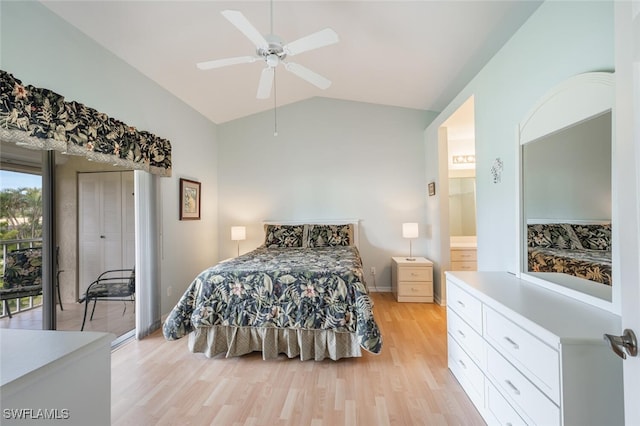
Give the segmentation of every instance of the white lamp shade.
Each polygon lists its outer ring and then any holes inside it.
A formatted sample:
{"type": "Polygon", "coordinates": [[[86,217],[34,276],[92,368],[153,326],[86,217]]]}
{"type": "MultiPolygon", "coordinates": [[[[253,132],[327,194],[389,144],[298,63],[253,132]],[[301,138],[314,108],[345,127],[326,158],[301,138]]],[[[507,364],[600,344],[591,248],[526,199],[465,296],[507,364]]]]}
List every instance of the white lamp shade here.
{"type": "Polygon", "coordinates": [[[243,226],[232,226],[231,229],[231,240],[236,241],[245,240],[246,238],[246,228],[243,226]]]}
{"type": "Polygon", "coordinates": [[[404,238],[415,239],[413,238],[418,238],[419,234],[418,229],[418,223],[403,223],[402,226],[402,234],[404,238]]]}

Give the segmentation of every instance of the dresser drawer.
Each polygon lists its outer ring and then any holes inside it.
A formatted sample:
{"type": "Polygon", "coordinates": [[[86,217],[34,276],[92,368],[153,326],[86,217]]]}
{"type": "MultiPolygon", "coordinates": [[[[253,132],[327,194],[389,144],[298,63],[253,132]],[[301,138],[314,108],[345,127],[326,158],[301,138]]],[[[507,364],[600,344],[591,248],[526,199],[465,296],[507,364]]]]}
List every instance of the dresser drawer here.
{"type": "Polygon", "coordinates": [[[520,417],[516,410],[512,407],[492,384],[488,380],[485,392],[486,405],[487,409],[493,416],[500,425],[522,426],[526,426],[526,422],[520,417]]]}
{"type": "Polygon", "coordinates": [[[484,366],[484,341],[481,335],[474,330],[450,308],[447,308],[447,326],[448,332],[451,336],[479,366],[484,366]]]}
{"type": "Polygon", "coordinates": [[[560,386],[559,353],[555,350],[492,309],[488,308],[485,311],[485,338],[499,350],[506,358],[510,360],[521,369],[555,402],[559,405],[560,386]]]}
{"type": "Polygon", "coordinates": [[[482,334],[482,304],[480,301],[451,282],[447,280],[447,305],[469,324],[474,330],[481,334],[482,334]]]}
{"type": "Polygon", "coordinates": [[[485,377],[482,371],[456,342],[448,335],[448,364],[449,368],[472,401],[476,407],[484,407],[484,397],[485,377]]]}
{"type": "Polygon", "coordinates": [[[501,393],[511,400],[528,417],[537,425],[543,425],[547,426],[560,425],[560,411],[558,406],[553,402],[520,372],[495,350],[488,344],[487,359],[487,373],[501,393]]]}
{"type": "Polygon", "coordinates": [[[398,268],[398,281],[405,281],[420,282],[418,281],[427,282],[425,281],[432,282],[432,267],[412,267],[402,266],[398,268]]]}
{"type": "Polygon", "coordinates": [[[477,250],[460,250],[452,249],[450,252],[451,260],[452,262],[461,261],[477,261],[477,250]]]}
{"type": "Polygon", "coordinates": [[[413,282],[398,282],[398,296],[433,296],[433,285],[430,281],[425,283],[413,282]]]}
{"type": "Polygon", "coordinates": [[[451,270],[454,271],[475,271],[477,268],[477,262],[473,261],[452,261],[451,264],[451,270]]]}

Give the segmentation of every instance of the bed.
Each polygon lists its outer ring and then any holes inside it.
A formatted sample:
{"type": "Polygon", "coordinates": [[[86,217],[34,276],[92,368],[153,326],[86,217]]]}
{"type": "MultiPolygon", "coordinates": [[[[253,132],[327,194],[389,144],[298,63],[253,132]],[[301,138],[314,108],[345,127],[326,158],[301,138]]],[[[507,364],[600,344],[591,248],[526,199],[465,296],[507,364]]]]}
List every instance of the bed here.
{"type": "Polygon", "coordinates": [[[611,223],[529,223],[527,227],[528,241],[528,272],[553,272],[567,274],[610,286],[612,282],[611,231],[611,223]]]}
{"type": "Polygon", "coordinates": [[[163,335],[169,341],[188,336],[188,349],[194,353],[203,353],[209,358],[223,353],[227,357],[237,356],[256,351],[262,352],[263,359],[273,359],[283,353],[290,358],[298,357],[302,360],[337,359],[362,356],[362,349],[374,354],[381,353],[382,338],[373,314],[373,306],[365,283],[362,262],[356,242],[357,223],[333,224],[280,224],[266,223],[264,244],[248,253],[220,263],[203,271],[195,278],[163,324],[163,335]]]}

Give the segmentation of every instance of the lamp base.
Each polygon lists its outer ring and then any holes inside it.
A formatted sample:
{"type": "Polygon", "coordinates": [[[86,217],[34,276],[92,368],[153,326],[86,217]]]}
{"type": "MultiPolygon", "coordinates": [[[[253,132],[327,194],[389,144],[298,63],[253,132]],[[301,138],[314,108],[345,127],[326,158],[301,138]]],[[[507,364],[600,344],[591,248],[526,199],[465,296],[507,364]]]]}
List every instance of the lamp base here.
{"type": "Polygon", "coordinates": [[[413,257],[408,257],[406,258],[405,259],[405,260],[410,261],[414,261],[417,259],[413,257]]]}

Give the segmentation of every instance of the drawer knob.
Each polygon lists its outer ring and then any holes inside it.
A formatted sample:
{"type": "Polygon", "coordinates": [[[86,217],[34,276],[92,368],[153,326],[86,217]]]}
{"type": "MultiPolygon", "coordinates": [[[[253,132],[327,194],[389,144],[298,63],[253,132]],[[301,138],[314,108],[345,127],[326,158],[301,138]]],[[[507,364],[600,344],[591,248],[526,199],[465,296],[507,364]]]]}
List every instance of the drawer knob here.
{"type": "Polygon", "coordinates": [[[457,330],[457,332],[461,337],[466,338],[466,336],[461,330],[457,330]]]}
{"type": "Polygon", "coordinates": [[[519,395],[520,395],[520,392],[518,388],[509,380],[505,380],[505,382],[513,392],[514,394],[519,395]]]}
{"type": "Polygon", "coordinates": [[[519,345],[517,343],[507,336],[504,337],[504,338],[513,348],[517,350],[519,349],[519,345]]]}
{"type": "Polygon", "coordinates": [[[465,363],[461,360],[458,360],[458,363],[465,369],[467,368],[465,363]]]}
{"type": "Polygon", "coordinates": [[[463,308],[467,307],[465,306],[467,305],[463,304],[465,303],[459,300],[457,300],[457,303],[463,308]]]}

